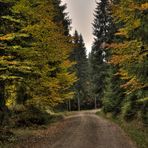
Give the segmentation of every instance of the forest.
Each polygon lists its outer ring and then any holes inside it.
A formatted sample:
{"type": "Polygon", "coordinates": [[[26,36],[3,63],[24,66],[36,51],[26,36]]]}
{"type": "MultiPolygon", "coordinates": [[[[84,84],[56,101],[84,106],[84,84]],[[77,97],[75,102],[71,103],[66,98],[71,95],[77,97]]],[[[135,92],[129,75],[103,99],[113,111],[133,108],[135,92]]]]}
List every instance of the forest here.
{"type": "MultiPolygon", "coordinates": [[[[61,4],[61,0],[0,0],[0,135],[9,129],[16,128],[47,124],[54,118],[61,118],[53,115],[55,113],[70,111],[76,111],[94,109],[100,109],[105,115],[110,114],[114,118],[120,117],[123,121],[128,122],[135,121],[146,128],[148,124],[148,58],[148,4],[147,0],[102,0],[96,3],[96,8],[94,11],[94,20],[92,23],[94,39],[91,52],[87,56],[83,35],[76,30],[73,35],[70,34],[71,26],[71,20],[65,10],[67,6],[61,4]]],[[[0,141],[5,141],[6,137],[0,136],[0,141]]]]}

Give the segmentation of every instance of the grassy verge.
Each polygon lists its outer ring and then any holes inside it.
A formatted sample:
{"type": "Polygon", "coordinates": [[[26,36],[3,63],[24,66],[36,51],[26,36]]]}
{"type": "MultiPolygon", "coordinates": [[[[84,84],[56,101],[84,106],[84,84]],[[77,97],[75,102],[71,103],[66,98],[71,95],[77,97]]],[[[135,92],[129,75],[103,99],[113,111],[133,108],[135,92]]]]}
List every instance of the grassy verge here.
{"type": "Polygon", "coordinates": [[[62,113],[49,114],[47,113],[37,112],[38,113],[31,112],[27,112],[29,111],[18,114],[12,116],[14,117],[11,117],[11,124],[7,124],[4,126],[0,128],[0,148],[8,148],[12,147],[13,148],[13,144],[14,145],[21,141],[22,139],[30,137],[35,137],[35,136],[38,132],[46,130],[50,125],[60,121],[63,120],[66,113],[62,114],[62,113]]]}
{"type": "Polygon", "coordinates": [[[111,114],[105,114],[101,111],[97,112],[96,114],[105,118],[114,122],[120,126],[127,134],[137,145],[138,148],[148,148],[148,128],[146,126],[142,125],[142,123],[138,121],[135,120],[135,121],[128,122],[124,121],[119,117],[117,118],[113,118],[111,114]]]}

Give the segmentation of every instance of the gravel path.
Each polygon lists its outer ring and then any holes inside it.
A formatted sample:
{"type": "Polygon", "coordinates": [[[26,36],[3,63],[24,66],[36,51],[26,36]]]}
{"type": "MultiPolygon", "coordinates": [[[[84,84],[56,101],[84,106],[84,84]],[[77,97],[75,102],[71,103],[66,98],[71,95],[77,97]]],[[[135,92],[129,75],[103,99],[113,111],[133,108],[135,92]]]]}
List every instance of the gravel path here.
{"type": "Polygon", "coordinates": [[[46,135],[44,132],[44,136],[39,139],[38,138],[33,141],[30,138],[26,144],[21,143],[23,144],[17,147],[20,148],[135,148],[134,144],[131,141],[125,134],[117,125],[97,116],[92,112],[80,112],[76,114],[67,118],[62,122],[57,124],[53,127],[48,129],[46,135]]]}

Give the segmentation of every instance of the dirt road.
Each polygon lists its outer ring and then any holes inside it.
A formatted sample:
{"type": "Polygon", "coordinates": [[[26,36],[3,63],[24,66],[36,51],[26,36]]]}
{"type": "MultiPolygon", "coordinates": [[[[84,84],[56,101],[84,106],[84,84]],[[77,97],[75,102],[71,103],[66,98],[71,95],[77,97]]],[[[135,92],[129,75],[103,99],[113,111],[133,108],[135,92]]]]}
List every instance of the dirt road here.
{"type": "Polygon", "coordinates": [[[48,131],[46,134],[46,138],[44,137],[34,140],[33,144],[30,140],[26,143],[31,143],[27,145],[26,144],[21,147],[24,148],[135,148],[135,147],[128,137],[125,134],[118,126],[113,123],[111,123],[108,121],[97,116],[92,112],[81,112],[67,118],[61,123],[57,124],[55,129],[51,134],[50,130],[52,129],[48,129],[48,131]],[[59,128],[56,127],[59,126],[59,128]]]}

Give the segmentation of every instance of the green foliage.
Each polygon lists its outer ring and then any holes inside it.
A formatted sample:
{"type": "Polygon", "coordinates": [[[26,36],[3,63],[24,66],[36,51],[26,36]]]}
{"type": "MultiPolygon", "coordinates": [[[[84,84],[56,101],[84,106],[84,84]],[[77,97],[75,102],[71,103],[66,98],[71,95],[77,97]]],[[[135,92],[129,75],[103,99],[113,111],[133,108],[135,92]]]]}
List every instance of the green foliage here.
{"type": "Polygon", "coordinates": [[[49,123],[54,121],[55,120],[62,118],[62,116],[58,115],[60,116],[55,115],[51,115],[44,111],[42,111],[39,109],[33,106],[29,106],[31,107],[25,109],[27,110],[22,112],[18,111],[20,112],[16,111],[18,112],[14,113],[12,120],[11,126],[16,128],[21,127],[31,127],[39,125],[38,126],[49,124],[49,123]]]}
{"type": "Polygon", "coordinates": [[[7,1],[0,1],[0,8],[4,9],[0,13],[0,32],[1,30],[0,39],[0,77],[1,87],[0,102],[1,100],[0,108],[6,105],[12,110],[16,108],[17,104],[29,105],[30,104],[37,106],[48,106],[53,107],[68,100],[73,97],[73,93],[70,89],[76,80],[75,74],[69,70],[73,64],[69,59],[72,47],[71,38],[69,34],[69,28],[70,22],[66,15],[64,11],[66,7],[60,5],[60,1],[46,0],[36,0],[28,1],[30,0],[23,1],[25,0],[13,1],[9,0],[7,1]]]}
{"type": "Polygon", "coordinates": [[[125,98],[123,103],[122,112],[123,116],[126,120],[130,120],[136,118],[140,118],[140,120],[147,122],[147,113],[146,109],[147,104],[144,98],[147,98],[147,91],[146,93],[147,85],[147,38],[147,29],[144,29],[148,27],[147,26],[146,20],[147,16],[147,3],[146,1],[142,1],[138,2],[135,0],[129,0],[125,2],[125,1],[121,0],[121,1],[113,5],[112,6],[112,11],[116,26],[117,26],[118,30],[116,34],[116,41],[115,39],[112,45],[111,43],[112,56],[110,62],[111,63],[119,66],[118,74],[120,78],[124,80],[122,85],[121,86],[126,92],[125,98]]]}
{"type": "Polygon", "coordinates": [[[87,99],[88,95],[89,95],[88,84],[87,82],[89,81],[88,78],[88,62],[86,52],[86,50],[82,35],[79,35],[77,31],[75,31],[75,33],[73,37],[73,41],[74,47],[71,53],[70,59],[75,63],[71,70],[75,72],[77,77],[77,80],[72,88],[75,92],[74,99],[72,102],[72,109],[76,110],[76,107],[77,105],[79,110],[81,105],[82,107],[83,105],[83,101],[87,99]]]}
{"type": "Polygon", "coordinates": [[[124,97],[124,90],[120,88],[120,86],[122,83],[122,82],[118,75],[116,75],[117,69],[119,68],[111,66],[110,67],[108,70],[108,77],[106,79],[106,85],[105,94],[103,100],[103,108],[106,113],[109,112],[113,113],[114,117],[115,116],[121,113],[121,109],[125,95],[124,97]]]}
{"type": "Polygon", "coordinates": [[[0,130],[0,146],[2,146],[4,142],[10,142],[14,136],[14,135],[11,131],[7,130],[0,130]]]}
{"type": "Polygon", "coordinates": [[[99,115],[112,121],[113,122],[114,122],[120,126],[127,134],[135,143],[138,148],[147,148],[148,144],[147,133],[148,135],[148,130],[147,126],[144,125],[143,127],[143,123],[142,125],[141,120],[138,119],[137,121],[137,119],[130,122],[126,122],[121,116],[112,117],[112,115],[108,113],[109,114],[104,114],[104,112],[100,111],[96,113],[99,115]]]}
{"type": "Polygon", "coordinates": [[[127,1],[122,0],[120,1],[115,1],[110,4],[106,1],[102,1],[97,4],[97,8],[95,12],[94,30],[95,40],[91,55],[92,72],[94,68],[94,70],[92,78],[94,86],[91,87],[94,88],[96,94],[98,93],[102,101],[103,108],[105,113],[110,112],[115,116],[121,114],[124,119],[130,121],[137,118],[147,124],[147,98],[147,80],[147,38],[147,25],[146,21],[147,15],[147,9],[148,9],[146,1],[127,0],[127,1]],[[103,50],[107,54],[103,58],[103,50]],[[106,63],[102,62],[105,58],[106,63]]]}
{"type": "Polygon", "coordinates": [[[111,95],[111,92],[110,94],[105,91],[113,91],[108,89],[112,89],[110,84],[108,84],[113,82],[107,82],[106,78],[107,79],[110,79],[108,75],[114,75],[108,72],[110,68],[109,64],[107,62],[111,53],[109,52],[111,51],[107,50],[106,45],[110,43],[112,41],[115,28],[113,24],[112,19],[110,7],[109,3],[107,0],[103,1],[103,0],[97,3],[97,7],[95,11],[93,27],[94,31],[93,33],[95,37],[94,38],[94,42],[92,47],[92,51],[90,56],[91,70],[91,77],[90,75],[92,82],[92,92],[93,98],[96,98],[98,106],[101,106],[103,102],[105,104],[106,104],[105,110],[107,109],[111,110],[112,107],[110,106],[109,108],[109,104],[111,105],[108,99],[111,95]],[[105,99],[103,101],[103,98],[107,98],[105,99]]]}

